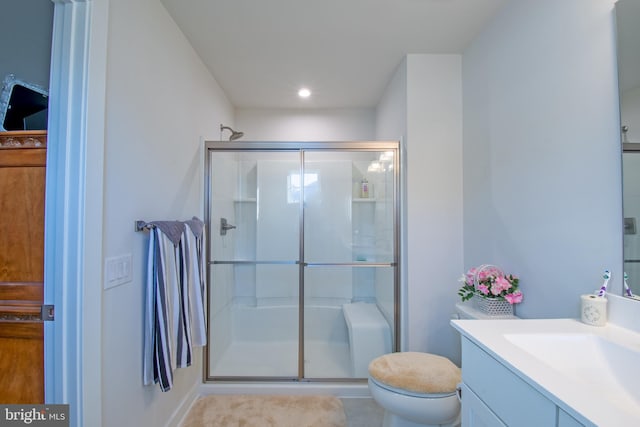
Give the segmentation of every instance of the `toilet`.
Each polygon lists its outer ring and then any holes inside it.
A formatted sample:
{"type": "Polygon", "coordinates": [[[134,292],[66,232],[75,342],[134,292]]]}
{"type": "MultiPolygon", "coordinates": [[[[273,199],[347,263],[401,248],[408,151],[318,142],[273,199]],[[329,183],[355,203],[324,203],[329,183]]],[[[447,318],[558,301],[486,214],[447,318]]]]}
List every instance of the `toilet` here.
{"type": "MultiPolygon", "coordinates": [[[[448,359],[434,354],[415,352],[402,352],[382,355],[371,361],[368,367],[369,374],[368,381],[369,390],[373,398],[384,410],[383,427],[410,427],[427,426],[459,427],[461,423],[460,416],[461,405],[458,394],[458,385],[461,381],[461,369],[448,359]]],[[[466,319],[489,318],[468,303],[458,303],[453,318],[466,319]]],[[[502,317],[516,319],[516,315],[502,317]]]]}
{"type": "Polygon", "coordinates": [[[373,360],[369,365],[368,387],[373,398],[384,410],[383,427],[400,427],[439,426],[456,427],[460,425],[460,403],[456,389],[461,380],[461,370],[447,358],[433,354],[416,352],[399,352],[383,355],[373,360]]]}

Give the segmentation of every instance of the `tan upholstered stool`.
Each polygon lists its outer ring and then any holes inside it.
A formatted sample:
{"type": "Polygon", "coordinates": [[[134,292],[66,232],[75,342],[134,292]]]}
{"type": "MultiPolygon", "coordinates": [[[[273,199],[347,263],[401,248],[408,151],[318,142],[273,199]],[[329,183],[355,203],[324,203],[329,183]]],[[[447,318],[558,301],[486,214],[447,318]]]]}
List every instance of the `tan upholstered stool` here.
{"type": "Polygon", "coordinates": [[[396,427],[405,426],[429,426],[434,425],[459,426],[460,403],[456,391],[461,379],[461,369],[448,359],[434,354],[415,352],[388,353],[375,359],[369,364],[369,388],[373,398],[386,410],[383,425],[396,427]]]}

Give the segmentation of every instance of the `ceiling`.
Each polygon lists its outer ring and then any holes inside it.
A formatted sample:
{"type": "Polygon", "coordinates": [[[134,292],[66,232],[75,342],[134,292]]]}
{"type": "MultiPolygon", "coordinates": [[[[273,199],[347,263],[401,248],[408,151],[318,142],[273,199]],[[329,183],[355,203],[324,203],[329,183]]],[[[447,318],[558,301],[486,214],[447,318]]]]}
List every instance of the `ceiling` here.
{"type": "Polygon", "coordinates": [[[398,65],[407,53],[461,53],[507,0],[215,0],[160,0],[191,43],[236,108],[367,108],[375,106],[398,65]],[[312,90],[311,98],[300,99],[296,92],[303,85],[312,90]]]}

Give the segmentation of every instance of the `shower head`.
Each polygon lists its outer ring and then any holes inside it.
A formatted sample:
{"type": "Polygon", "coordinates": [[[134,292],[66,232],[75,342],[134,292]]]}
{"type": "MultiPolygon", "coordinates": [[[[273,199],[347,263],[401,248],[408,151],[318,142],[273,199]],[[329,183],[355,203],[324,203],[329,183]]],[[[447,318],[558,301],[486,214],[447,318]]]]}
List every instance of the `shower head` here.
{"type": "Polygon", "coordinates": [[[230,141],[236,140],[244,136],[243,132],[234,131],[233,129],[227,126],[225,126],[221,124],[220,127],[220,132],[222,133],[225,129],[230,131],[231,133],[229,140],[230,141]]]}

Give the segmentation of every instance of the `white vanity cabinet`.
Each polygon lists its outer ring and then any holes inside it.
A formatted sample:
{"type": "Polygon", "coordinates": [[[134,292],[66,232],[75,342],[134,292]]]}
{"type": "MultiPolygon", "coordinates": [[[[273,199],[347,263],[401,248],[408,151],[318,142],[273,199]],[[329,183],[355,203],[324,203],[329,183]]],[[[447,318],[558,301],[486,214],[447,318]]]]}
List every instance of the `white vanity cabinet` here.
{"type": "Polygon", "coordinates": [[[595,427],[640,426],[640,404],[637,398],[640,381],[640,371],[628,367],[637,366],[640,359],[640,333],[610,323],[603,327],[587,325],[576,319],[506,319],[472,320],[457,319],[451,321],[452,326],[460,332],[462,345],[462,395],[463,427],[485,426],[534,427],[595,427]]]}
{"type": "Polygon", "coordinates": [[[496,426],[519,427],[550,427],[554,426],[565,427],[585,426],[533,387],[518,376],[508,367],[504,365],[466,337],[462,337],[462,427],[492,427],[496,426]]]}

